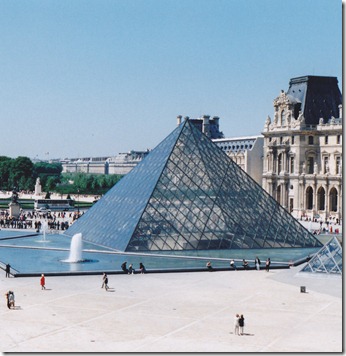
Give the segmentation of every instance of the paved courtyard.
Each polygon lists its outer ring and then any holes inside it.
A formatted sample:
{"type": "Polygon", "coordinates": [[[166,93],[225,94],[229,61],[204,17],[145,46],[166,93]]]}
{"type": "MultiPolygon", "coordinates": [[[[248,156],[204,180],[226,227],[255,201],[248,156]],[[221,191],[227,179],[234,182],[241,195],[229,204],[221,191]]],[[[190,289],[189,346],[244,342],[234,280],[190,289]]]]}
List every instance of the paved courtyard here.
{"type": "Polygon", "coordinates": [[[46,290],[41,290],[38,278],[6,278],[3,272],[0,278],[3,301],[0,307],[1,319],[0,343],[2,352],[342,352],[342,282],[340,277],[307,277],[296,275],[302,266],[286,270],[202,272],[123,275],[109,275],[110,291],[101,290],[102,276],[46,277],[46,290]],[[245,318],[245,336],[233,335],[233,321],[235,313],[243,313],[245,318]],[[16,310],[7,309],[4,293],[9,289],[15,292],[16,310]],[[300,293],[300,285],[306,286],[306,293],[300,293]]]}

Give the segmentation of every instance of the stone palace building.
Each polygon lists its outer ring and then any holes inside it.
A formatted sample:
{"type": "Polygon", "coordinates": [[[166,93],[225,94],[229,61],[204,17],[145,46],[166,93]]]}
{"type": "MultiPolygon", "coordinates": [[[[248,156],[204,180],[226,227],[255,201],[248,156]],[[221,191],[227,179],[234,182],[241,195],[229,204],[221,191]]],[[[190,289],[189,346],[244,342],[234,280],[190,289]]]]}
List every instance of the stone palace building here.
{"type": "Polygon", "coordinates": [[[269,193],[296,218],[306,217],[325,221],[330,218],[338,219],[342,218],[342,98],[336,77],[306,76],[291,79],[287,93],[282,90],[280,94],[274,101],[274,114],[273,121],[269,116],[266,121],[263,132],[264,139],[263,158],[263,188],[269,193]]]}

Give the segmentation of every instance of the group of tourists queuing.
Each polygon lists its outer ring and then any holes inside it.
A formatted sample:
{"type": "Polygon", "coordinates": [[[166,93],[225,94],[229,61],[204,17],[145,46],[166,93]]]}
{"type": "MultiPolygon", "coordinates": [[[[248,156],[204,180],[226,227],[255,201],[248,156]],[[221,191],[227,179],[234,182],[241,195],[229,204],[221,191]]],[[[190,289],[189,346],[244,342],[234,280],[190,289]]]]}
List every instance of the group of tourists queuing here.
{"type": "Polygon", "coordinates": [[[68,213],[64,212],[49,212],[45,213],[32,211],[22,211],[19,217],[13,217],[9,215],[8,211],[0,211],[0,228],[21,229],[35,229],[38,233],[41,229],[43,220],[47,221],[48,229],[53,230],[66,230],[72,222],[74,222],[80,215],[76,212],[72,212],[68,213]]]}

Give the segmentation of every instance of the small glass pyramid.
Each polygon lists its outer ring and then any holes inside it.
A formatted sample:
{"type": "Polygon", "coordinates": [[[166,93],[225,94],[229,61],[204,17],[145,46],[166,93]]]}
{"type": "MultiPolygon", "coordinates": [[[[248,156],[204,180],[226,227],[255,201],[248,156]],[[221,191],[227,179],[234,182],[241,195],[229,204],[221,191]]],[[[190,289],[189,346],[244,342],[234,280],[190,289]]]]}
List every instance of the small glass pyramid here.
{"type": "Polygon", "coordinates": [[[83,240],[122,251],[132,252],[141,251],[175,251],[301,247],[319,247],[323,245],[282,207],[263,189],[206,136],[187,120],[182,123],[142,161],[90,209],[68,229],[67,234],[83,233],[83,240]]]}
{"type": "Polygon", "coordinates": [[[304,272],[325,273],[330,274],[342,274],[342,249],[341,245],[339,241],[335,236],[330,241],[321,248],[300,272],[304,272]]]}

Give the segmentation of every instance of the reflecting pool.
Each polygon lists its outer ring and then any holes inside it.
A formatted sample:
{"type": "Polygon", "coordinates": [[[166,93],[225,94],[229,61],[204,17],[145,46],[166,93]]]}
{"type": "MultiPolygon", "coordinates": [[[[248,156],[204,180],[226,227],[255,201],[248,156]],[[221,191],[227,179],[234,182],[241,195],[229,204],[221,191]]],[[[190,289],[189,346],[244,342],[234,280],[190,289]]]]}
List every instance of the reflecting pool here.
{"type": "Polygon", "coordinates": [[[317,252],[319,248],[306,249],[296,248],[267,249],[215,250],[210,251],[202,250],[177,253],[125,253],[99,246],[83,241],[83,260],[87,260],[87,262],[68,263],[64,262],[69,256],[71,241],[71,237],[63,234],[40,234],[23,230],[0,230],[0,265],[3,269],[5,264],[9,263],[13,273],[17,276],[40,274],[86,274],[107,272],[112,273],[120,272],[122,263],[127,260],[127,266],[132,263],[137,270],[141,261],[149,271],[191,270],[205,268],[207,261],[211,261],[213,266],[217,268],[229,268],[229,259],[234,259],[237,266],[241,267],[241,262],[243,258],[249,261],[250,267],[254,266],[254,260],[257,255],[264,265],[265,260],[270,256],[273,266],[287,266],[290,262],[302,259],[317,252]]]}

